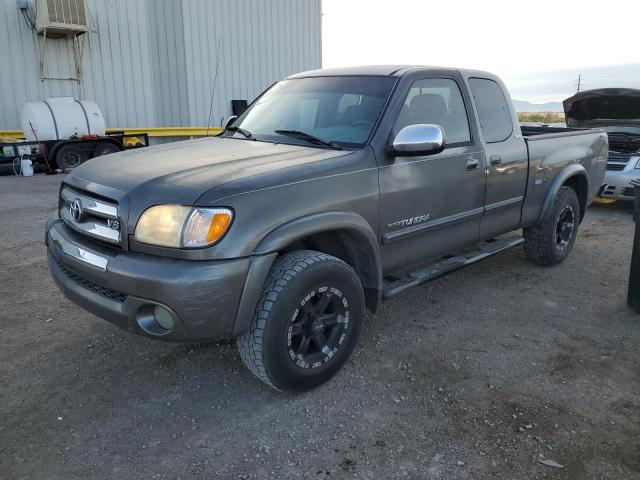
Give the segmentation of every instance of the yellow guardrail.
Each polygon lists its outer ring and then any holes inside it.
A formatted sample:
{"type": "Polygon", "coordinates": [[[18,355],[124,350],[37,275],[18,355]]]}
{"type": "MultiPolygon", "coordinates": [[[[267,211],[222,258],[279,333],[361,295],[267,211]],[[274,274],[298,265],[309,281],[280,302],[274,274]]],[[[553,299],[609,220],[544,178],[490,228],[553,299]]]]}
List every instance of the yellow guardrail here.
{"type": "Polygon", "coordinates": [[[24,133],[20,130],[7,130],[5,131],[0,131],[0,139],[19,139],[24,138],[24,133]]]}
{"type": "MultiPolygon", "coordinates": [[[[158,127],[156,128],[112,128],[106,129],[107,133],[123,132],[128,135],[135,135],[146,134],[150,137],[188,137],[211,136],[219,134],[223,129],[219,127],[211,127],[208,129],[205,127],[158,127]]],[[[24,133],[20,130],[8,130],[0,131],[0,139],[4,138],[9,139],[19,139],[24,138],[24,133]]]]}
{"type": "Polygon", "coordinates": [[[107,129],[107,133],[122,132],[129,135],[144,134],[146,133],[149,137],[187,137],[210,136],[216,135],[222,132],[223,129],[219,127],[211,127],[208,129],[205,127],[159,127],[155,128],[113,128],[107,129]]]}

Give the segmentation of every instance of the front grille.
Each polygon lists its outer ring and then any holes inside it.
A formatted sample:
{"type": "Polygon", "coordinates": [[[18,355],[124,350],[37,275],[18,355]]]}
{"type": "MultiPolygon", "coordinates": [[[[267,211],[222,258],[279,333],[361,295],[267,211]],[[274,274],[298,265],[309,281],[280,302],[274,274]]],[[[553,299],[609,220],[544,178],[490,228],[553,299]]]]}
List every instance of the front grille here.
{"type": "Polygon", "coordinates": [[[621,152],[613,150],[608,151],[608,156],[606,169],[609,171],[620,171],[624,170],[630,160],[631,154],[621,152]]]}
{"type": "Polygon", "coordinates": [[[626,163],[612,163],[608,162],[607,165],[606,169],[609,171],[622,171],[626,167],[626,163]]]}
{"type": "Polygon", "coordinates": [[[81,276],[69,269],[61,262],[57,259],[54,259],[58,267],[65,276],[70,280],[82,287],[105,298],[122,304],[126,300],[127,295],[123,293],[103,286],[81,276]]]}
{"type": "Polygon", "coordinates": [[[625,135],[619,135],[608,133],[609,141],[609,146],[611,150],[621,151],[626,152],[637,152],[640,148],[640,137],[637,136],[633,137],[629,137],[625,135]]]}
{"type": "Polygon", "coordinates": [[[622,193],[623,196],[634,196],[635,194],[634,187],[625,187],[622,193]]]}
{"type": "Polygon", "coordinates": [[[60,216],[69,227],[80,233],[109,244],[121,246],[123,235],[121,231],[123,222],[119,214],[119,206],[117,202],[100,197],[88,192],[77,190],[64,184],[60,194],[60,216]],[[74,218],[74,210],[81,213],[74,218]]]}
{"type": "Polygon", "coordinates": [[[630,158],[632,155],[631,153],[627,153],[611,150],[608,153],[608,161],[623,162],[627,162],[630,158]]]}

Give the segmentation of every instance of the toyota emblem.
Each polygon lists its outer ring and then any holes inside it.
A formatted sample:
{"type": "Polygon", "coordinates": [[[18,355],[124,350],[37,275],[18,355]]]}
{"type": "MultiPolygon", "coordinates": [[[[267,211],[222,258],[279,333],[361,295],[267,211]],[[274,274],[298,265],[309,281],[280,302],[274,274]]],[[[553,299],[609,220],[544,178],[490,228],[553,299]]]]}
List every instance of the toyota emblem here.
{"type": "Polygon", "coordinates": [[[83,214],[83,211],[82,204],[79,198],[74,199],[69,206],[69,211],[71,215],[71,216],[76,222],[80,222],[83,214]]]}

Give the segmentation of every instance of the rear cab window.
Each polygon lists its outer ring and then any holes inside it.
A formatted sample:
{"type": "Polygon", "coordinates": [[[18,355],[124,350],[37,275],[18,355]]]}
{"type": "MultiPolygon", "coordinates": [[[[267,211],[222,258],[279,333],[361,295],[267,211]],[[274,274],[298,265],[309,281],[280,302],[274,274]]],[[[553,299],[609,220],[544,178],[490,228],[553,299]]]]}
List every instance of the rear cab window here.
{"type": "Polygon", "coordinates": [[[511,116],[509,105],[502,89],[498,83],[492,80],[484,78],[469,78],[469,84],[477,110],[481,129],[485,142],[490,143],[502,142],[508,139],[511,135],[513,131],[513,120],[511,116]]]}

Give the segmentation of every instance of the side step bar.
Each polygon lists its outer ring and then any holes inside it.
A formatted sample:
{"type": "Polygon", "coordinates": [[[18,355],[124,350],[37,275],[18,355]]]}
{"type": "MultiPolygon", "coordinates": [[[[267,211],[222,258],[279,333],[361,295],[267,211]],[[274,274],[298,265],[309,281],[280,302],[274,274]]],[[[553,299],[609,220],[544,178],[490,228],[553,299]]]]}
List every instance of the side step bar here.
{"type": "Polygon", "coordinates": [[[494,239],[483,242],[478,249],[461,255],[445,258],[437,262],[410,273],[405,277],[386,284],[383,290],[382,298],[387,299],[408,289],[427,283],[458,269],[476,262],[492,255],[523,243],[524,239],[521,237],[507,237],[509,238],[494,239]]]}

